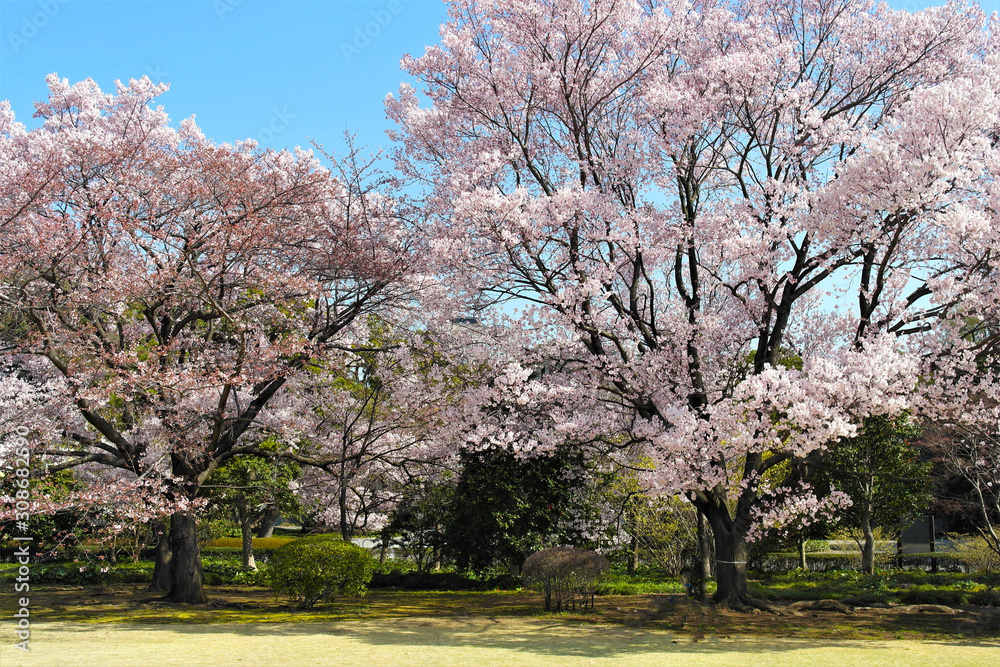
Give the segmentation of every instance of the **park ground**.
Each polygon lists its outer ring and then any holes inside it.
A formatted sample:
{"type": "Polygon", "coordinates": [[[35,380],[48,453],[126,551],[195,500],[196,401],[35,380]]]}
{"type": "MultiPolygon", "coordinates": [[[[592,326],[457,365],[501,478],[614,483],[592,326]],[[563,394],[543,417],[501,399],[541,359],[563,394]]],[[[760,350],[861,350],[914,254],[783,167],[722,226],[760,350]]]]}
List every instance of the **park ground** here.
{"type": "Polygon", "coordinates": [[[950,665],[1000,665],[1000,608],[901,606],[847,609],[776,605],[777,614],[724,611],[674,595],[599,596],[594,612],[541,613],[538,596],[525,592],[484,592],[448,593],[372,590],[365,598],[336,600],[308,610],[293,609],[266,589],[239,586],[209,588],[209,606],[179,606],[162,603],[136,585],[113,586],[44,586],[35,591],[30,655],[13,648],[13,626],[0,647],[0,663],[3,667],[77,665],[112,667],[136,665],[367,665],[699,665],[753,667],[760,665],[950,665]]]}
{"type": "Polygon", "coordinates": [[[157,665],[163,667],[205,665],[405,665],[605,665],[610,666],[699,665],[752,667],[790,665],[825,666],[876,665],[996,665],[1000,654],[1000,643],[978,640],[856,640],[731,636],[702,638],[660,630],[608,625],[580,625],[558,620],[510,618],[420,618],[285,624],[105,624],[98,626],[64,623],[41,623],[34,629],[31,655],[21,655],[9,644],[0,649],[0,665],[88,666],[114,667],[157,665]]]}

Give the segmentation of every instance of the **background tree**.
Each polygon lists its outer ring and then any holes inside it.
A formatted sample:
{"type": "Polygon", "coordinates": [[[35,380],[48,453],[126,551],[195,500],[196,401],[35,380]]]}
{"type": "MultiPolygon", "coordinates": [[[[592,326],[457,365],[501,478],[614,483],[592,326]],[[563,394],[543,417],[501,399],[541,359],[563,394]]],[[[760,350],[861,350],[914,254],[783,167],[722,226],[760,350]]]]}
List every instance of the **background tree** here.
{"type": "Polygon", "coordinates": [[[296,481],[300,474],[300,467],[296,464],[278,459],[247,455],[230,459],[214,471],[205,484],[208,499],[217,510],[234,516],[241,532],[243,567],[257,570],[253,552],[253,530],[272,512],[288,515],[299,512],[299,501],[293,490],[297,485],[296,481]]]}
{"type": "Polygon", "coordinates": [[[920,460],[919,451],[913,442],[921,433],[908,414],[893,417],[871,417],[866,419],[858,436],[831,445],[819,464],[815,484],[821,494],[833,488],[847,494],[853,502],[837,512],[835,524],[861,532],[862,571],[871,575],[874,568],[874,530],[880,527],[896,533],[911,523],[915,517],[927,509],[931,501],[931,462],[920,460]]]}
{"type": "Polygon", "coordinates": [[[448,508],[448,521],[444,530],[445,554],[454,560],[459,569],[486,572],[497,564],[506,564],[512,574],[519,575],[524,561],[531,553],[548,546],[586,544],[586,527],[579,520],[585,517],[586,508],[579,505],[580,495],[573,492],[583,486],[578,479],[584,474],[582,453],[567,450],[521,458],[511,449],[492,447],[477,452],[467,451],[460,454],[460,468],[448,508]]]}
{"type": "Polygon", "coordinates": [[[1000,558],[1000,439],[997,435],[1000,430],[1000,419],[984,421],[967,418],[973,415],[968,413],[964,421],[930,425],[927,442],[932,452],[943,465],[947,474],[962,481],[967,485],[964,499],[973,509],[977,527],[989,548],[1000,558]]]}
{"type": "Polygon", "coordinates": [[[360,531],[379,531],[407,483],[441,466],[450,453],[434,432],[456,388],[421,351],[420,334],[392,327],[375,316],[368,318],[364,336],[331,363],[318,361],[297,379],[291,391],[262,419],[288,443],[278,455],[305,466],[297,491],[305,508],[318,523],[336,526],[345,541],[360,531]]]}
{"type": "Polygon", "coordinates": [[[395,505],[387,523],[382,532],[382,554],[392,545],[405,557],[412,559],[416,564],[418,572],[426,572],[441,563],[445,545],[445,528],[450,520],[449,514],[454,504],[454,485],[447,480],[416,480],[405,488],[399,501],[395,505]]]}

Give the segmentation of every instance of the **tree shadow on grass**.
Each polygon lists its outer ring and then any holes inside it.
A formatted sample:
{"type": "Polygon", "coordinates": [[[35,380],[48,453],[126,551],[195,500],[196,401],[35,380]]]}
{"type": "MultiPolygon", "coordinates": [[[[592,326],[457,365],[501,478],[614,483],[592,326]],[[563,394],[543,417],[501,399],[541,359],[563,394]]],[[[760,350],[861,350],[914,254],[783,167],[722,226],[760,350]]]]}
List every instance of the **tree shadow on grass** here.
{"type": "MultiPolygon", "coordinates": [[[[292,650],[313,638],[319,642],[336,639],[366,645],[382,652],[405,648],[442,649],[482,649],[549,658],[612,659],[670,654],[704,657],[709,665],[712,656],[731,654],[778,654],[798,651],[853,648],[867,650],[875,646],[891,647],[893,642],[879,641],[751,636],[721,636],[701,633],[683,634],[660,629],[632,628],[619,625],[582,624],[541,619],[488,618],[402,618],[334,623],[202,624],[115,625],[107,628],[127,642],[130,634],[154,631],[176,633],[180,641],[188,642],[193,635],[209,636],[213,645],[245,642],[251,638],[266,638],[267,645],[279,651],[292,650]]],[[[919,642],[931,652],[936,647],[986,647],[1000,651],[997,641],[936,639],[919,642]]],[[[94,629],[92,625],[59,628],[83,633],[94,629]]]]}

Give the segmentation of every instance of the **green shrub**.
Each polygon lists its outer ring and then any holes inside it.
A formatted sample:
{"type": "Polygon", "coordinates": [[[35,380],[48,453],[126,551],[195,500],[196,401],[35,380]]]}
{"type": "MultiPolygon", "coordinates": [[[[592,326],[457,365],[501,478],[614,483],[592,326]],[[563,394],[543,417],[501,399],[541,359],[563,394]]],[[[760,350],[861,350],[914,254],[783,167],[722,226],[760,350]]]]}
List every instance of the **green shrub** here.
{"type": "Polygon", "coordinates": [[[954,549],[960,559],[966,563],[971,570],[981,572],[1000,570],[1000,555],[992,547],[990,542],[981,535],[961,535],[949,534],[948,536],[952,541],[954,549]]]}
{"type": "Polygon", "coordinates": [[[830,546],[829,540],[807,540],[804,544],[804,548],[807,553],[823,552],[828,550],[830,546]]]}
{"type": "Polygon", "coordinates": [[[522,572],[525,586],[543,593],[545,600],[545,611],[551,610],[554,602],[556,611],[560,611],[563,607],[575,609],[578,601],[584,609],[593,608],[595,589],[610,569],[608,561],[600,555],[588,550],[572,547],[557,547],[542,550],[533,554],[525,561],[522,572]]]}
{"type": "Polygon", "coordinates": [[[300,608],[310,608],[318,602],[339,595],[354,597],[364,595],[373,572],[374,562],[367,550],[347,542],[322,536],[318,536],[293,541],[275,550],[268,563],[268,568],[271,585],[277,594],[285,595],[300,608]]]}
{"type": "Polygon", "coordinates": [[[205,581],[207,585],[217,585],[240,584],[258,586],[268,586],[269,580],[266,569],[250,570],[243,567],[241,555],[237,553],[213,553],[205,554],[202,559],[205,581]]]}
{"type": "MultiPolygon", "coordinates": [[[[148,583],[151,579],[152,563],[141,561],[137,563],[125,562],[114,564],[103,562],[73,561],[69,562],[47,562],[34,565],[31,570],[31,583],[38,584],[83,585],[129,583],[148,583]]],[[[17,572],[16,566],[5,570],[0,578],[13,580],[17,572]]]]}

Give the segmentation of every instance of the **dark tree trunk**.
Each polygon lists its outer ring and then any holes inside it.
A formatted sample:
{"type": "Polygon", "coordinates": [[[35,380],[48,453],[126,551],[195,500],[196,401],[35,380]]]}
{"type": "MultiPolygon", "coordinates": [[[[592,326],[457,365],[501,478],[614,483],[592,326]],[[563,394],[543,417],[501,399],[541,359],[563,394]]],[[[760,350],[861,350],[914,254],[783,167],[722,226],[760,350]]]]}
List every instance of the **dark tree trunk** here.
{"type": "Polygon", "coordinates": [[[379,564],[385,564],[388,554],[389,545],[391,538],[391,534],[389,531],[388,526],[382,530],[379,558],[379,564]]]}
{"type": "Polygon", "coordinates": [[[699,546],[700,574],[699,589],[698,594],[700,600],[705,601],[708,597],[708,583],[712,575],[711,535],[709,531],[704,513],[699,509],[697,509],[697,537],[699,546]]]}
{"type": "Polygon", "coordinates": [[[351,537],[350,532],[350,527],[347,518],[347,490],[346,486],[342,485],[341,486],[338,502],[340,513],[340,530],[343,541],[350,541],[351,537]]]}
{"type": "Polygon", "coordinates": [[[526,559],[522,554],[518,554],[511,556],[508,562],[508,572],[513,576],[517,577],[521,576],[522,567],[526,559]]]}
{"type": "Polygon", "coordinates": [[[155,563],[153,571],[152,580],[149,590],[153,592],[166,593],[170,592],[172,583],[171,567],[172,563],[172,554],[166,527],[163,520],[153,520],[150,525],[153,534],[155,563]]]}
{"type": "Polygon", "coordinates": [[[258,531],[257,536],[259,538],[268,538],[272,537],[274,529],[280,516],[280,510],[275,506],[271,506],[265,513],[258,531]]]}
{"type": "Polygon", "coordinates": [[[740,606],[741,601],[747,597],[748,591],[747,562],[749,551],[748,546],[743,535],[735,536],[729,533],[720,534],[715,531],[715,541],[717,558],[716,563],[716,573],[717,591],[715,597],[717,603],[728,606],[740,606]]]}
{"type": "Polygon", "coordinates": [[[637,568],[638,563],[639,541],[637,535],[633,534],[631,537],[628,562],[627,565],[627,570],[629,574],[634,574],[637,568]]]}
{"type": "Polygon", "coordinates": [[[867,504],[862,514],[861,527],[863,534],[862,557],[862,571],[866,574],[872,574],[874,569],[874,540],[873,531],[871,523],[871,506],[867,504]]]}
{"type": "Polygon", "coordinates": [[[196,521],[191,514],[180,512],[172,515],[169,540],[172,556],[171,570],[172,580],[171,592],[166,599],[173,602],[193,604],[203,604],[208,601],[204,591],[204,577],[197,538],[196,521]]]}

